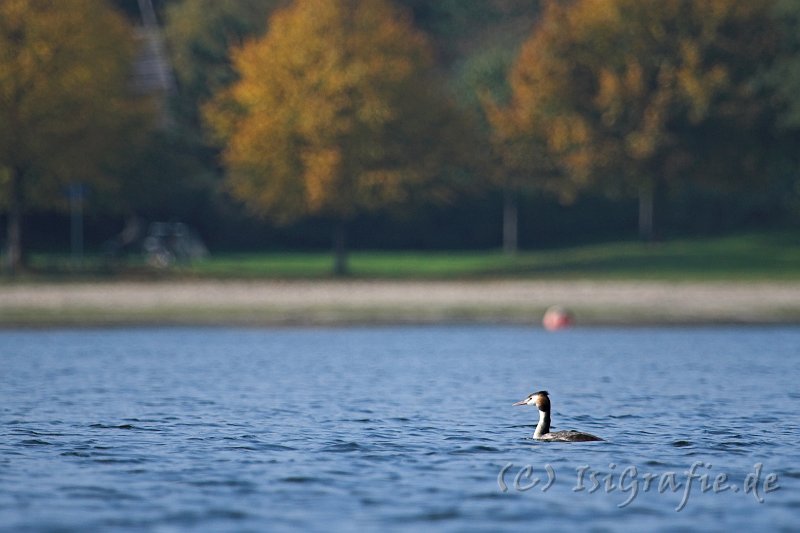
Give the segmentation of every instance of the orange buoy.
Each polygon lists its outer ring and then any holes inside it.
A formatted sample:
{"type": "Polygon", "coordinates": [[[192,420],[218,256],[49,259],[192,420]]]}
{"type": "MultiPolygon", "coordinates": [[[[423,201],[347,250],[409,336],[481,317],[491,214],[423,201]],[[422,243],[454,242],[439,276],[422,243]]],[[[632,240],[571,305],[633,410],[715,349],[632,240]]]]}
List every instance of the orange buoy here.
{"type": "Polygon", "coordinates": [[[567,328],[573,325],[574,321],[572,313],[560,306],[552,306],[546,310],[542,321],[544,328],[550,331],[554,331],[567,328]]]}

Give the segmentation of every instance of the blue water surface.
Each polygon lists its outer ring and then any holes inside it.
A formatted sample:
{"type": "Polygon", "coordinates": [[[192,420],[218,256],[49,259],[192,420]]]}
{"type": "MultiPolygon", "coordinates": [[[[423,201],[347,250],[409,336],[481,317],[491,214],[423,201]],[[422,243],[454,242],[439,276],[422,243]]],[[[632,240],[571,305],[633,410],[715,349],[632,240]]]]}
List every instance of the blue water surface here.
{"type": "Polygon", "coordinates": [[[552,334],[533,327],[408,327],[263,330],[206,328],[24,331],[0,331],[0,530],[10,531],[520,531],[524,529],[617,531],[755,530],[796,531],[800,509],[800,327],[753,328],[579,329],[552,334]],[[540,388],[549,390],[553,406],[553,429],[579,429],[605,437],[605,443],[544,443],[530,440],[537,416],[534,408],[510,405],[540,388]],[[687,470],[696,474],[686,492],[687,470]]]}

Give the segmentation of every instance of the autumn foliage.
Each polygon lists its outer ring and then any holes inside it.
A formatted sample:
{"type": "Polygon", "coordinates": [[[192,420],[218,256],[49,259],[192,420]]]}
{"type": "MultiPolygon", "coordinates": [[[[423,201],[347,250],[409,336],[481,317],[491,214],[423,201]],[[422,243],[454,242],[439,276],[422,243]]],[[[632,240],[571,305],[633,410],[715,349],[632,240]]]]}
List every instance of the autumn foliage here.
{"type": "Polygon", "coordinates": [[[641,220],[644,234],[652,231],[652,200],[655,189],[683,179],[709,179],[709,168],[719,164],[716,174],[747,169],[747,136],[736,137],[731,131],[748,131],[763,122],[768,103],[757,84],[757,76],[776,54],[777,36],[770,14],[772,3],[768,0],[741,2],[734,0],[579,0],[575,2],[547,2],[539,24],[522,49],[511,75],[513,101],[505,109],[489,105],[489,115],[508,170],[526,169],[533,180],[557,163],[561,177],[544,183],[567,198],[597,183],[612,191],[638,190],[642,196],[642,208],[651,212],[641,220]]]}
{"type": "MultiPolygon", "coordinates": [[[[800,129],[800,4],[795,0],[493,0],[478,2],[407,0],[154,0],[155,21],[139,12],[150,3],[127,0],[1,0],[0,5],[0,200],[3,258],[13,272],[20,266],[24,222],[67,207],[67,187],[89,191],[86,213],[116,216],[123,212],[154,220],[180,218],[200,229],[212,247],[319,246],[319,233],[334,231],[339,271],[344,269],[344,234],[352,232],[359,247],[487,247],[497,244],[501,226],[505,251],[537,244],[626,236],[639,197],[641,236],[749,228],[752,223],[788,226],[796,221],[799,201],[797,140],[800,129]],[[135,29],[147,18],[161,27],[175,91],[144,95],[159,34],[135,29]],[[153,128],[148,98],[171,115],[153,128]],[[256,225],[238,212],[241,205],[266,221],[256,225]]],[[[114,229],[87,227],[87,238],[106,239],[114,229]]],[[[38,228],[30,234],[42,244],[38,228]]]]}
{"type": "Polygon", "coordinates": [[[439,103],[425,83],[431,63],[431,53],[424,36],[413,28],[407,16],[384,0],[331,2],[319,0],[302,0],[272,16],[266,36],[234,51],[233,60],[241,80],[219,96],[206,109],[207,120],[224,144],[223,156],[232,193],[255,211],[280,220],[290,220],[309,214],[326,215],[338,220],[406,198],[410,188],[424,181],[436,169],[429,163],[434,154],[423,142],[426,129],[438,127],[439,103]]]}
{"type": "Polygon", "coordinates": [[[64,184],[76,181],[101,183],[102,166],[109,156],[120,152],[121,145],[129,146],[132,140],[124,130],[143,109],[128,99],[132,58],[136,50],[132,32],[125,20],[102,0],[3,0],[0,4],[0,178],[4,168],[8,177],[0,193],[5,199],[9,215],[7,261],[12,270],[20,267],[22,214],[33,204],[52,206],[62,199],[64,184]]]}
{"type": "MultiPolygon", "coordinates": [[[[205,109],[208,122],[224,144],[223,156],[231,192],[254,211],[284,222],[309,214],[325,216],[337,222],[341,237],[341,225],[356,214],[406,200],[414,189],[434,178],[440,169],[441,147],[447,144],[445,130],[452,125],[442,118],[447,107],[427,82],[433,59],[425,37],[413,28],[408,17],[386,0],[348,1],[301,0],[273,15],[266,35],[233,52],[233,61],[241,80],[222,93],[205,109]]],[[[341,255],[335,269],[345,270],[341,255]]]]}

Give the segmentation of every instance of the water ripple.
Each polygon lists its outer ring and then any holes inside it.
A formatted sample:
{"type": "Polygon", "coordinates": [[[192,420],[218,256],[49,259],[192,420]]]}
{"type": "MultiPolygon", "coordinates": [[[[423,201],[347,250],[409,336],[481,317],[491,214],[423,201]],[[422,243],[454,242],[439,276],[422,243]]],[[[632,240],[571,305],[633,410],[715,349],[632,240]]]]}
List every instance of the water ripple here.
{"type": "Polygon", "coordinates": [[[576,330],[555,336],[532,328],[387,328],[296,330],[162,329],[92,331],[0,332],[0,531],[303,531],[416,531],[623,530],[660,531],[760,529],[795,531],[800,483],[798,392],[800,328],[576,330]],[[551,391],[555,428],[585,430],[609,439],[601,443],[543,443],[530,438],[538,418],[534,409],[511,408],[512,402],[539,385],[551,391]],[[718,473],[740,488],[760,463],[761,505],[752,494],[702,492],[697,479],[686,509],[677,512],[681,492],[657,491],[658,482],[673,475],[681,483],[694,462],[712,483],[718,473]],[[742,391],[769,391],[769,412],[743,411],[742,391]],[[625,468],[636,467],[639,492],[628,507],[619,507],[629,494],[619,486],[625,468]],[[764,485],[767,475],[776,474],[780,488],[765,494],[764,485]],[[574,491],[583,467],[585,490],[574,491]],[[645,492],[643,475],[651,476],[654,487],[645,492]],[[542,358],[557,362],[542,373],[542,358]],[[598,489],[590,493],[592,473],[599,481],[598,489]],[[542,492],[551,471],[553,484],[542,492]]]}

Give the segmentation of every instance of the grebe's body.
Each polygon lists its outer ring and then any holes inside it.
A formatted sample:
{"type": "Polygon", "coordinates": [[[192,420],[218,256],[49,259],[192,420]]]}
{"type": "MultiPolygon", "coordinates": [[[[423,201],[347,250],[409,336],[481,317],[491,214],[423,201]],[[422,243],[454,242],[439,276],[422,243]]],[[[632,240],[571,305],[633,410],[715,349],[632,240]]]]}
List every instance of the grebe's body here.
{"type": "Polygon", "coordinates": [[[550,427],[551,419],[550,415],[551,409],[549,397],[547,391],[539,391],[531,394],[525,399],[515,403],[512,405],[535,405],[539,411],[539,421],[533,436],[534,439],[546,441],[571,442],[601,441],[602,439],[596,436],[586,433],[571,430],[550,432],[550,427]]]}

